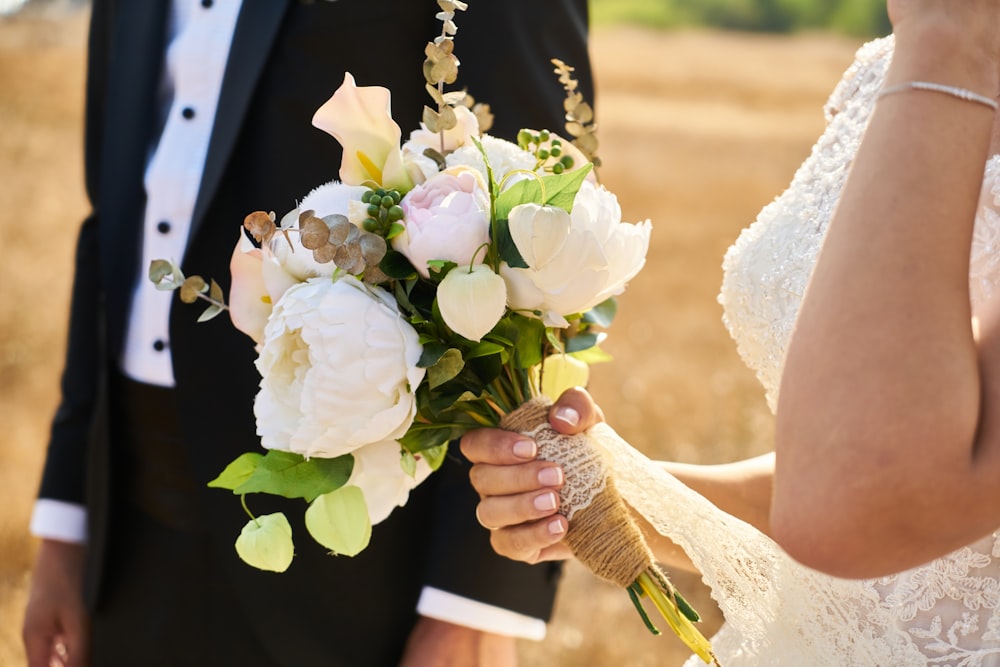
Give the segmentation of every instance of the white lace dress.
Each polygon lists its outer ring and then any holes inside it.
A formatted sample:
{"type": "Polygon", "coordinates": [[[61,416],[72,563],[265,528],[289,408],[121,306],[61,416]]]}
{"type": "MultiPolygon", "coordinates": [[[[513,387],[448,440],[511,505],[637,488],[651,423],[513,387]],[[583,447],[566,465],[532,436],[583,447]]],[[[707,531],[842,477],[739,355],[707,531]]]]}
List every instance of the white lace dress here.
{"type": "MultiPolygon", "coordinates": [[[[756,529],[724,513],[651,464],[631,448],[610,436],[603,438],[624,495],[665,534],[687,549],[728,620],[713,641],[722,666],[905,666],[930,665],[972,667],[1000,666],[1000,531],[929,564],[895,576],[864,582],[835,579],[799,566],[756,529]]],[[[786,347],[798,307],[849,166],[864,131],[892,53],[891,37],[863,46],[855,62],[833,94],[827,106],[828,127],[786,191],[762,211],[757,220],[743,232],[724,258],[725,278],[719,298],[725,309],[725,320],[744,360],[762,381],[771,407],[775,405],[786,347]]],[[[992,294],[1000,277],[1000,155],[988,162],[972,254],[971,282],[974,307],[992,294]]],[[[687,665],[702,664],[694,657],[687,665]]]]}

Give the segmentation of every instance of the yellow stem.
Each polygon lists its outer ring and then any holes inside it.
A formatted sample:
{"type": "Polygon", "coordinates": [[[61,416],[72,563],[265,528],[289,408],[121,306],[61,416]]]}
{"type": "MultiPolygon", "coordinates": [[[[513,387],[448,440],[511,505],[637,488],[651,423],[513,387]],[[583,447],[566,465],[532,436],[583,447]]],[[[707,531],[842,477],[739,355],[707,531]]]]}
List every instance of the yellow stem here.
{"type": "Polygon", "coordinates": [[[678,609],[675,601],[664,592],[653,578],[648,571],[643,571],[636,580],[674,632],[687,646],[707,664],[718,664],[711,647],[710,643],[690,621],[678,609]]]}

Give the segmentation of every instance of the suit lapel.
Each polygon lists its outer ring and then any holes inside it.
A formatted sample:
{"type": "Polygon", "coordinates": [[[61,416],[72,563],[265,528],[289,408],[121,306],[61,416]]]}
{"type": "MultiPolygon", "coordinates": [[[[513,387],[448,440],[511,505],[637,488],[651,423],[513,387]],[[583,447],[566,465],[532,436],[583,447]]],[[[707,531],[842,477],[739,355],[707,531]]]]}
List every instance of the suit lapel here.
{"type": "Polygon", "coordinates": [[[204,170],[192,219],[189,241],[194,238],[203,221],[210,203],[214,197],[240,131],[249,102],[278,32],[289,0],[243,0],[224,77],[204,170]]]}

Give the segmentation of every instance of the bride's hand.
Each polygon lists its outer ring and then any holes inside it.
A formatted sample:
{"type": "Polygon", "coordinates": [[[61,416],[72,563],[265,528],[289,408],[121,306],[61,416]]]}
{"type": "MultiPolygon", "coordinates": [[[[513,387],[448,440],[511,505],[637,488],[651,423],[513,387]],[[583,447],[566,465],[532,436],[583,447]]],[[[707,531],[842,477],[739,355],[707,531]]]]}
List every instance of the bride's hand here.
{"type": "MultiPolygon", "coordinates": [[[[537,459],[536,444],[524,435],[498,429],[481,429],[467,433],[461,440],[461,451],[474,465],[470,473],[471,482],[482,498],[476,511],[480,523],[491,531],[491,543],[496,552],[511,559],[532,563],[569,558],[573,554],[561,541],[568,528],[567,519],[558,513],[559,491],[564,481],[562,470],[554,463],[537,459]]],[[[565,434],[580,433],[603,419],[603,414],[588,393],[581,389],[570,389],[552,407],[549,414],[550,423],[555,430],[565,434]]]]}

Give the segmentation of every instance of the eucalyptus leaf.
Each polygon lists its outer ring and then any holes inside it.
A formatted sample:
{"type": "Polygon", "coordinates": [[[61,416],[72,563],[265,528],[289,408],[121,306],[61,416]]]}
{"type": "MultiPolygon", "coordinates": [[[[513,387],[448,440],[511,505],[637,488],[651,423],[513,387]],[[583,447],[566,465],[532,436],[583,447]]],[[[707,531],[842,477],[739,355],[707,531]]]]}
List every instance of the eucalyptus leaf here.
{"type": "Polygon", "coordinates": [[[248,479],[233,491],[238,494],[261,492],[291,498],[303,498],[310,501],[321,495],[342,487],[350,477],[354,463],[353,457],[349,454],[331,459],[316,457],[306,459],[299,454],[271,449],[258,463],[255,469],[248,479]]]}
{"type": "Polygon", "coordinates": [[[583,322],[605,328],[610,327],[617,313],[617,301],[614,297],[610,297],[582,315],[583,322]]]}
{"type": "Polygon", "coordinates": [[[371,535],[371,524],[366,503],[361,489],[355,486],[345,486],[334,491],[321,495],[312,501],[305,513],[305,525],[310,534],[318,543],[339,555],[353,556],[359,553],[368,545],[371,535]]]}
{"type": "Polygon", "coordinates": [[[582,333],[568,339],[565,343],[565,351],[568,353],[578,353],[596,346],[602,338],[598,333],[582,333]]]}
{"type": "Polygon", "coordinates": [[[208,321],[214,318],[224,311],[224,309],[218,305],[212,304],[198,317],[197,322],[203,322],[208,321]]]}
{"type": "Polygon", "coordinates": [[[208,482],[207,486],[213,488],[220,488],[232,490],[236,489],[248,480],[256,469],[264,455],[257,452],[245,452],[227,465],[225,469],[214,479],[208,482]]]}
{"type": "Polygon", "coordinates": [[[157,287],[163,290],[171,290],[177,287],[172,283],[166,284],[161,286],[161,282],[165,278],[173,273],[173,267],[170,261],[158,259],[151,262],[148,275],[149,279],[157,285],[157,287]]]}

